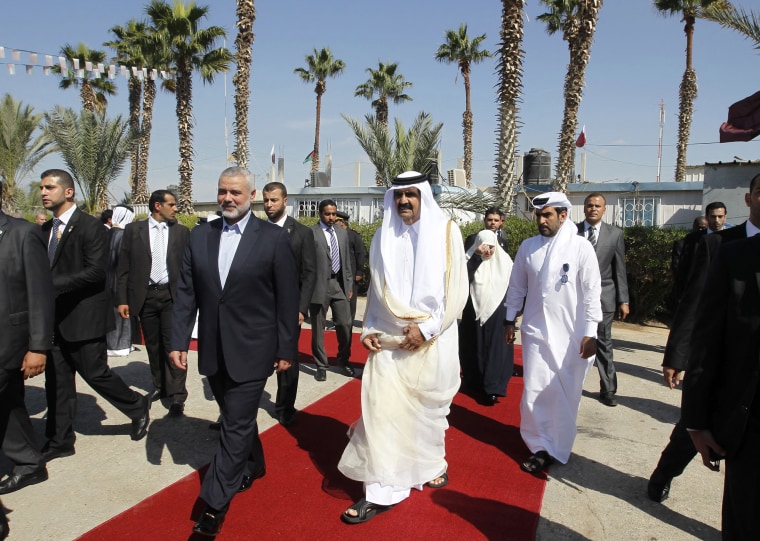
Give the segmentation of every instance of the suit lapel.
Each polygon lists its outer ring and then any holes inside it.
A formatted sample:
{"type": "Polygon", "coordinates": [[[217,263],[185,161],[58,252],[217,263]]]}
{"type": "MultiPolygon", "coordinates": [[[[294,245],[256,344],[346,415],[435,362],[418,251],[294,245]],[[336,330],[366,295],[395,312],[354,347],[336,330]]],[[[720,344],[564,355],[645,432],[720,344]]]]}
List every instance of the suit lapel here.
{"type": "Polygon", "coordinates": [[[140,223],[140,226],[138,230],[138,235],[145,249],[148,259],[152,264],[152,254],[150,244],[149,230],[150,228],[150,222],[146,219],[145,221],[140,223]]]}
{"type": "Polygon", "coordinates": [[[221,232],[223,227],[223,219],[220,218],[211,222],[208,227],[210,227],[207,239],[208,265],[212,271],[213,279],[219,291],[222,291],[221,278],[220,280],[218,263],[219,253],[219,248],[221,236],[221,232]]]}
{"type": "Polygon", "coordinates": [[[234,283],[234,275],[237,271],[239,267],[243,265],[256,243],[259,237],[258,232],[260,225],[259,219],[251,215],[244,231],[232,260],[224,289],[227,289],[227,284],[234,283]]]}

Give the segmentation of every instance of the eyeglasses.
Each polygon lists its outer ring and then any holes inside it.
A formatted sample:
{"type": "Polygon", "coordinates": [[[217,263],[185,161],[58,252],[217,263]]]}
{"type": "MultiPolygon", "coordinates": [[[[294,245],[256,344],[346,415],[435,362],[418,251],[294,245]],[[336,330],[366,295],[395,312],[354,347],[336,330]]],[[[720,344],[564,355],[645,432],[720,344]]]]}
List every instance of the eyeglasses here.
{"type": "Polygon", "coordinates": [[[563,274],[561,277],[561,283],[563,284],[567,284],[569,280],[567,273],[570,269],[570,267],[568,263],[564,263],[562,267],[563,274]]]}

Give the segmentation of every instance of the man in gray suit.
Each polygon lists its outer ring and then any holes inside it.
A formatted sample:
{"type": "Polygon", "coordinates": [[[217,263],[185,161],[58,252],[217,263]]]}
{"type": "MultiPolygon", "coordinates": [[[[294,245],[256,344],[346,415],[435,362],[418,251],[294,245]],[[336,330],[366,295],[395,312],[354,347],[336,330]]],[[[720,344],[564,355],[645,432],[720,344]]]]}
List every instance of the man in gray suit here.
{"type": "Polygon", "coordinates": [[[617,379],[613,359],[613,346],[611,338],[612,323],[616,313],[620,320],[625,320],[629,313],[629,302],[625,263],[624,238],[620,229],[602,222],[602,218],[606,210],[606,198],[600,193],[591,193],[585,198],[584,207],[585,221],[578,224],[578,234],[588,239],[594,246],[599,264],[602,283],[601,301],[604,320],[598,324],[596,362],[600,376],[600,402],[611,407],[616,406],[617,379]]]}
{"type": "Polygon", "coordinates": [[[310,313],[312,329],[312,351],[317,367],[315,377],[316,381],[325,381],[328,362],[324,344],[325,317],[328,305],[331,309],[338,340],[337,361],[343,373],[351,378],[354,374],[354,370],[349,364],[352,326],[349,301],[352,295],[354,271],[351,267],[348,236],[345,230],[340,227],[334,227],[337,217],[337,206],[335,201],[327,199],[320,202],[319,207],[320,221],[312,227],[314,234],[316,250],[316,268],[317,276],[310,307],[310,313]]]}

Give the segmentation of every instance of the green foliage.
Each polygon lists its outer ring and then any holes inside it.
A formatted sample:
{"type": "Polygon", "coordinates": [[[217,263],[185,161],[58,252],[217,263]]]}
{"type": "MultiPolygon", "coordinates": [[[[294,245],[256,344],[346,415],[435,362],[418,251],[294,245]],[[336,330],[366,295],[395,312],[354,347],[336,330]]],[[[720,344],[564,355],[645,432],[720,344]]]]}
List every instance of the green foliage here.
{"type": "Polygon", "coordinates": [[[624,229],[626,251],[626,265],[630,302],[630,313],[627,321],[639,323],[665,314],[668,298],[672,287],[672,277],[670,269],[672,248],[673,243],[684,236],[684,231],[679,229],[659,229],[655,227],[634,226],[624,229]]]}
{"type": "Polygon", "coordinates": [[[183,225],[192,230],[198,223],[198,215],[183,214],[177,213],[176,218],[177,222],[183,225]]]}

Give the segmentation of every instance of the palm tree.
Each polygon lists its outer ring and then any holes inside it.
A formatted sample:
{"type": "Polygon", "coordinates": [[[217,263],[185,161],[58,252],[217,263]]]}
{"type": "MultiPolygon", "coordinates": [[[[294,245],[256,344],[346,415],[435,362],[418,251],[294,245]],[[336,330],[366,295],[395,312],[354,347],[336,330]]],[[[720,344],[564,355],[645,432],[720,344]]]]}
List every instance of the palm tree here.
{"type": "Polygon", "coordinates": [[[743,8],[736,8],[728,2],[724,0],[712,3],[700,12],[699,17],[715,22],[726,28],[731,29],[742,34],[749,39],[754,42],[754,48],[760,50],[760,17],[750,10],[748,14],[743,8]]]}
{"type": "Polygon", "coordinates": [[[44,114],[35,114],[31,106],[23,106],[21,102],[15,101],[10,94],[5,94],[0,102],[0,178],[2,182],[2,199],[3,209],[10,214],[17,210],[17,202],[15,196],[19,181],[32,171],[42,158],[54,150],[49,139],[42,132],[35,137],[35,133],[40,126],[44,114]]]}
{"type": "Polygon", "coordinates": [[[514,212],[514,204],[517,193],[516,189],[519,178],[515,174],[515,159],[517,147],[518,125],[518,101],[522,93],[523,58],[524,16],[525,0],[502,0],[502,14],[497,66],[499,81],[497,89],[498,107],[497,117],[498,121],[495,178],[498,196],[502,203],[503,210],[511,216],[514,212]]]}
{"type": "Polygon", "coordinates": [[[655,7],[664,15],[680,15],[684,24],[684,32],[686,36],[686,66],[679,89],[679,119],[675,181],[680,182],[685,179],[687,161],[686,157],[693,112],[693,105],[698,92],[696,71],[693,66],[692,61],[693,48],[692,46],[695,21],[700,8],[715,4],[717,0],[654,0],[655,7]]]}
{"type": "Polygon", "coordinates": [[[139,134],[130,130],[129,121],[123,121],[121,115],[110,121],[103,113],[94,113],[83,109],[78,113],[69,108],[64,109],[59,106],[51,112],[45,114],[46,123],[44,129],[50,139],[55,142],[67,167],[76,181],[87,211],[91,213],[109,207],[109,198],[108,187],[119,175],[134,146],[138,142],[139,134]]]}
{"type": "Polygon", "coordinates": [[[406,130],[399,119],[395,119],[395,134],[391,135],[389,127],[381,122],[374,115],[366,115],[364,124],[352,118],[342,115],[349,124],[358,142],[384,181],[383,186],[390,186],[393,178],[402,172],[412,170],[426,173],[430,171],[436,160],[436,150],[439,145],[443,123],[433,124],[432,118],[428,113],[420,112],[410,128],[406,130]]]}
{"type": "Polygon", "coordinates": [[[61,76],[59,87],[64,90],[72,87],[79,88],[83,108],[91,112],[104,111],[107,105],[107,96],[116,94],[116,88],[113,82],[109,80],[103,72],[97,71],[98,65],[106,63],[106,54],[102,51],[90,49],[83,43],[79,43],[76,48],[66,43],[61,49],[61,54],[66,60],[67,68],[64,73],[60,65],[55,65],[52,70],[61,76]],[[90,66],[90,71],[86,68],[90,66]]]}
{"type": "Polygon", "coordinates": [[[473,116],[471,111],[470,94],[470,75],[471,65],[479,63],[493,55],[487,50],[480,48],[486,37],[486,33],[472,39],[467,35],[467,24],[461,24],[458,30],[446,30],[446,42],[440,45],[434,59],[441,62],[457,64],[464,81],[466,101],[466,107],[463,115],[464,165],[468,186],[471,186],[472,152],[472,138],[473,116]]]}
{"type": "Polygon", "coordinates": [[[304,83],[308,84],[315,83],[314,91],[317,95],[316,102],[316,120],[315,137],[311,168],[311,172],[317,172],[319,164],[319,138],[322,95],[326,92],[326,79],[340,75],[345,70],[345,63],[341,60],[335,58],[329,48],[324,48],[319,51],[315,48],[312,54],[305,56],[306,67],[298,67],[294,71],[304,83]]]}
{"type": "MultiPolygon", "coordinates": [[[[140,141],[133,151],[132,162],[132,171],[130,177],[131,199],[132,203],[147,204],[149,199],[147,175],[152,126],[152,119],[157,89],[154,76],[143,77],[140,71],[130,74],[129,83],[129,112],[130,126],[141,133],[140,141]]],[[[154,35],[155,30],[146,23],[130,20],[125,27],[115,26],[110,30],[117,38],[104,44],[116,50],[117,54],[115,61],[127,66],[143,66],[158,70],[167,70],[169,61],[166,49],[157,45],[154,35]]],[[[164,79],[161,86],[165,89],[173,92],[173,79],[164,79]]]]}
{"type": "Polygon", "coordinates": [[[176,112],[178,123],[180,161],[179,166],[180,181],[178,199],[178,210],[183,213],[193,214],[192,193],[193,154],[192,135],[192,73],[197,70],[205,83],[212,83],[216,74],[227,71],[232,57],[226,48],[215,48],[215,44],[226,35],[224,29],[218,26],[200,28],[200,21],[207,16],[209,6],[196,6],[192,1],[186,4],[178,0],[172,5],[160,0],[152,0],[145,10],[156,30],[151,38],[155,46],[160,49],[165,47],[176,75],[176,112]]]}
{"type": "Polygon", "coordinates": [[[248,158],[248,113],[250,93],[250,82],[252,58],[252,47],[254,39],[253,26],[256,16],[254,0],[237,0],[237,22],[238,32],[235,42],[236,49],[235,58],[237,65],[237,70],[232,80],[235,89],[235,149],[233,153],[233,157],[239,167],[247,168],[248,158]]]}
{"type": "Polygon", "coordinates": [[[546,24],[547,34],[552,35],[561,31],[563,40],[567,41],[570,57],[564,87],[564,111],[562,125],[559,137],[559,146],[554,189],[563,192],[567,190],[567,184],[571,182],[574,174],[575,142],[575,133],[577,129],[577,119],[585,83],[585,72],[588,64],[599,12],[602,6],[602,0],[540,0],[550,10],[536,18],[546,24]]]}

